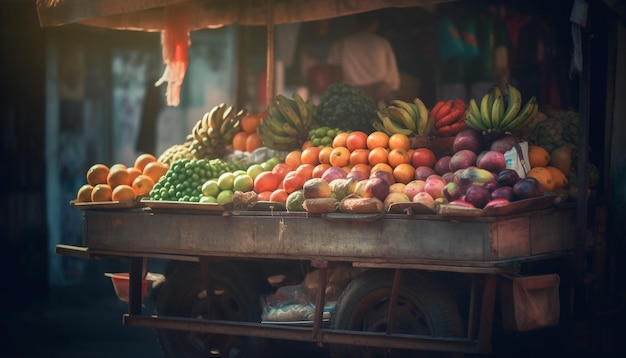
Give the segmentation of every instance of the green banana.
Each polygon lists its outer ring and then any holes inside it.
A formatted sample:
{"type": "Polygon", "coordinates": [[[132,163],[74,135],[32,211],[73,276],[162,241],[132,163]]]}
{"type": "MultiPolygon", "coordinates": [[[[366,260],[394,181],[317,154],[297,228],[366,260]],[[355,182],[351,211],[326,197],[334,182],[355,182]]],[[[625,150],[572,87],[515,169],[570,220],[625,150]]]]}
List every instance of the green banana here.
{"type": "Polygon", "coordinates": [[[467,113],[470,113],[473,118],[482,123],[482,119],[480,110],[478,105],[475,99],[471,98],[469,102],[469,105],[467,113]]]}
{"type": "Polygon", "coordinates": [[[501,117],[504,111],[504,100],[500,87],[496,86],[492,89],[493,93],[493,103],[491,109],[491,118],[492,128],[497,129],[499,128],[499,124],[501,119],[501,117]]]}
{"type": "Polygon", "coordinates": [[[303,98],[296,92],[294,92],[293,97],[298,109],[298,112],[301,118],[306,119],[309,117],[308,108],[303,98]]]}
{"type": "Polygon", "coordinates": [[[283,103],[279,103],[278,106],[279,111],[283,114],[283,116],[287,123],[289,123],[295,128],[299,130],[303,128],[304,128],[302,121],[302,120],[298,115],[293,109],[291,106],[283,103]]]}
{"type": "Polygon", "coordinates": [[[282,121],[282,115],[280,118],[278,117],[263,118],[262,123],[264,125],[268,127],[272,132],[277,133],[281,133],[285,130],[284,129],[283,125],[287,122],[282,121]]]}
{"type": "Polygon", "coordinates": [[[290,136],[298,136],[299,133],[297,129],[292,126],[288,123],[283,123],[283,129],[286,134],[290,136]]]}
{"type": "Polygon", "coordinates": [[[500,126],[504,128],[509,125],[509,123],[513,121],[518,114],[521,108],[522,101],[522,97],[520,91],[512,85],[507,84],[507,107],[500,122],[500,126]]]}
{"type": "MultiPolygon", "coordinates": [[[[402,100],[396,99],[390,101],[391,104],[398,107],[402,108],[413,118],[417,119],[419,114],[416,112],[411,104],[402,100]]],[[[413,121],[416,122],[416,120],[413,121]]]]}
{"type": "Polygon", "coordinates": [[[466,118],[465,122],[468,126],[469,127],[482,132],[488,129],[486,125],[480,120],[474,117],[474,116],[470,110],[468,109],[466,112],[466,118]]]}
{"type": "Polygon", "coordinates": [[[392,120],[389,116],[378,111],[378,116],[381,120],[384,126],[387,130],[393,134],[400,133],[400,134],[411,135],[413,132],[409,129],[401,126],[397,123],[392,120]]]}
{"type": "Polygon", "coordinates": [[[536,101],[536,97],[533,95],[519,112],[517,116],[504,128],[501,130],[508,131],[514,131],[523,128],[524,124],[533,113],[536,109],[535,107],[536,101]]]}
{"type": "Polygon", "coordinates": [[[273,132],[267,127],[261,124],[257,127],[259,134],[264,141],[266,138],[274,143],[283,144],[293,144],[294,140],[292,137],[284,136],[280,133],[273,132]]]}
{"type": "Polygon", "coordinates": [[[413,103],[417,109],[417,113],[418,129],[417,134],[422,135],[429,135],[434,125],[434,117],[429,116],[429,112],[427,108],[421,99],[417,97],[413,99],[413,103]]]}
{"type": "Polygon", "coordinates": [[[393,105],[391,105],[386,108],[387,113],[395,122],[401,123],[407,128],[414,132],[415,132],[417,128],[417,124],[414,116],[403,108],[404,107],[400,107],[393,105]]]}
{"type": "Polygon", "coordinates": [[[378,122],[376,121],[372,123],[373,128],[378,131],[381,131],[387,134],[387,135],[391,135],[391,131],[390,133],[384,126],[382,122],[378,122]]]}
{"type": "Polygon", "coordinates": [[[490,98],[490,94],[491,90],[483,96],[481,100],[480,109],[481,119],[488,129],[493,128],[492,125],[490,117],[491,115],[491,108],[489,105],[490,98]]]}

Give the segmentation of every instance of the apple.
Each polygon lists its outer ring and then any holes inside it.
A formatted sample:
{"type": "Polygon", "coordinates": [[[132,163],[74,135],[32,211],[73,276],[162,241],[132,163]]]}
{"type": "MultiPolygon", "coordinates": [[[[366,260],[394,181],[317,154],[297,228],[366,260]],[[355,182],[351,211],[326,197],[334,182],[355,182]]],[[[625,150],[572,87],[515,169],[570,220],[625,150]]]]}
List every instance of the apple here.
{"type": "Polygon", "coordinates": [[[379,170],[374,172],[370,174],[370,178],[380,178],[384,180],[389,186],[395,183],[396,182],[395,178],[392,173],[383,170],[379,170]]]}
{"type": "Polygon", "coordinates": [[[476,162],[476,166],[479,168],[488,170],[494,173],[498,173],[506,168],[506,161],[503,153],[496,151],[489,150],[481,152],[477,157],[476,162]]]}
{"type": "Polygon", "coordinates": [[[345,170],[341,167],[330,167],[324,171],[321,178],[325,180],[329,183],[336,179],[342,178],[346,178],[347,174],[345,170]]]}
{"type": "Polygon", "coordinates": [[[480,153],[484,147],[484,143],[483,139],[482,134],[475,130],[470,128],[468,128],[459,132],[455,137],[453,144],[453,149],[455,153],[464,150],[469,150],[476,154],[480,153]]]}
{"type": "Polygon", "coordinates": [[[304,182],[302,189],[305,198],[326,198],[331,196],[331,188],[329,183],[325,179],[321,178],[311,178],[304,182]]]}
{"type": "Polygon", "coordinates": [[[443,189],[446,183],[441,176],[434,174],[427,178],[424,187],[424,191],[431,195],[433,199],[442,198],[444,197],[443,189]]]}
{"type": "Polygon", "coordinates": [[[424,180],[433,174],[437,174],[433,168],[426,166],[418,166],[415,170],[415,174],[414,179],[423,180],[424,180]]]}
{"type": "Polygon", "coordinates": [[[404,189],[403,192],[412,200],[415,195],[419,193],[424,191],[424,187],[427,181],[423,180],[416,179],[406,184],[404,189]]]}
{"type": "Polygon", "coordinates": [[[364,188],[364,197],[373,197],[377,198],[382,201],[384,201],[386,197],[389,193],[389,189],[390,185],[383,179],[378,177],[370,178],[366,181],[364,188]]]}
{"type": "Polygon", "coordinates": [[[439,158],[435,164],[433,170],[434,168],[435,173],[439,175],[443,175],[445,173],[450,171],[449,166],[450,161],[452,157],[450,156],[444,156],[440,158],[439,158]]]}

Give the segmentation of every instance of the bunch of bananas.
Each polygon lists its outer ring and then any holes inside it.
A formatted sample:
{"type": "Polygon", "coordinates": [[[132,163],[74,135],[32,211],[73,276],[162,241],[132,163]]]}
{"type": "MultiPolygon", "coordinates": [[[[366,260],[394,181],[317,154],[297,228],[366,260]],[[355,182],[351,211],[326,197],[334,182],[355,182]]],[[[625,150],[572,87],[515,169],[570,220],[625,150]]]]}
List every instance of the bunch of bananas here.
{"type": "Polygon", "coordinates": [[[211,159],[223,157],[227,153],[227,148],[232,142],[233,137],[240,129],[240,121],[248,112],[244,109],[236,111],[234,107],[221,103],[208,112],[204,114],[203,118],[196,123],[192,130],[192,141],[190,147],[190,151],[193,156],[198,159],[211,159]]]}
{"type": "Polygon", "coordinates": [[[416,97],[412,102],[408,102],[397,99],[392,100],[387,104],[383,102],[379,102],[377,113],[380,122],[374,121],[373,126],[376,130],[385,132],[389,135],[398,133],[410,136],[429,136],[434,125],[433,119],[429,117],[429,112],[422,100],[416,97]]]}
{"type": "Polygon", "coordinates": [[[498,86],[495,86],[486,93],[482,98],[479,105],[475,99],[470,99],[468,108],[466,112],[466,122],[467,126],[485,134],[490,134],[499,135],[500,133],[517,131],[529,125],[532,121],[538,111],[538,104],[536,99],[533,95],[522,108],[522,97],[520,91],[512,85],[506,84],[506,95],[504,95],[498,86]]]}
{"type": "Polygon", "coordinates": [[[277,95],[273,103],[268,106],[268,115],[262,118],[257,131],[265,147],[276,150],[283,151],[291,151],[301,148],[302,144],[309,139],[309,131],[317,126],[316,119],[317,107],[309,100],[305,101],[299,94],[293,93],[293,100],[283,95],[277,95]]]}
{"type": "Polygon", "coordinates": [[[463,100],[458,98],[453,100],[440,100],[431,108],[430,115],[434,123],[433,133],[441,137],[452,137],[461,131],[467,128],[467,124],[465,123],[467,106],[463,100]]]}

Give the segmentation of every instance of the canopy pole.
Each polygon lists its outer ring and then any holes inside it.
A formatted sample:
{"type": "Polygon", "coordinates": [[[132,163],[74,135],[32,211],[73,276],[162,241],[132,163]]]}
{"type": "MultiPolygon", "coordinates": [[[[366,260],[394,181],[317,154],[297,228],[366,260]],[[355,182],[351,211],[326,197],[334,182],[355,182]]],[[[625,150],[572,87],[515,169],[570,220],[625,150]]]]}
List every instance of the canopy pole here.
{"type": "Polygon", "coordinates": [[[268,107],[271,103],[274,96],[274,79],[275,77],[274,72],[275,68],[274,63],[274,43],[275,35],[274,30],[275,26],[274,21],[274,11],[273,0],[266,0],[267,12],[267,53],[266,76],[266,104],[268,107]]]}

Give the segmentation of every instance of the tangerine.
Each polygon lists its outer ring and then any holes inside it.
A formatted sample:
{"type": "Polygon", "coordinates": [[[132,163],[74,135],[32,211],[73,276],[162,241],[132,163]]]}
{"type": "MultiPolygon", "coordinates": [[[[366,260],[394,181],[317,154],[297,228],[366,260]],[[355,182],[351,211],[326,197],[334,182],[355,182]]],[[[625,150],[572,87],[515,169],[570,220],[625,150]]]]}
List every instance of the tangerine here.
{"type": "Polygon", "coordinates": [[[392,173],[396,181],[401,183],[406,184],[415,179],[415,168],[411,164],[405,163],[401,163],[394,168],[392,173]]]}
{"type": "Polygon", "coordinates": [[[349,133],[349,134],[346,138],[346,146],[351,152],[357,149],[367,149],[367,142],[368,134],[362,131],[354,131],[349,133]]]}
{"type": "Polygon", "coordinates": [[[107,165],[101,164],[93,164],[89,169],[86,174],[87,183],[93,186],[100,184],[107,184],[107,177],[109,173],[110,169],[107,165]]]}
{"type": "Polygon", "coordinates": [[[396,168],[398,165],[403,164],[407,164],[411,162],[411,159],[408,152],[403,149],[397,148],[389,151],[387,161],[389,165],[393,168],[396,168]]]}
{"type": "Polygon", "coordinates": [[[380,147],[387,148],[389,143],[389,135],[382,131],[374,131],[368,135],[366,143],[367,143],[367,148],[371,150],[372,149],[378,147],[380,147]]]}
{"type": "Polygon", "coordinates": [[[393,168],[387,163],[381,163],[383,162],[373,165],[370,171],[371,174],[376,172],[377,171],[381,170],[386,171],[392,174],[393,174],[393,168]]]}
{"type": "Polygon", "coordinates": [[[249,132],[241,131],[236,133],[233,137],[232,142],[233,149],[239,151],[246,151],[246,145],[247,137],[249,136],[249,132]]]}
{"type": "Polygon", "coordinates": [[[332,147],[346,147],[347,138],[350,133],[348,132],[340,132],[342,133],[338,133],[333,139],[332,143],[332,147]]]}
{"type": "Polygon", "coordinates": [[[246,146],[245,151],[248,152],[252,152],[256,149],[264,146],[261,138],[258,133],[254,132],[249,134],[246,139],[246,146]]]}
{"type": "Polygon", "coordinates": [[[369,164],[365,163],[366,164],[359,163],[352,166],[351,171],[361,171],[365,173],[369,176],[370,172],[372,168],[369,164]]]}
{"type": "Polygon", "coordinates": [[[344,167],[348,165],[350,160],[350,151],[345,147],[340,146],[333,148],[330,154],[329,161],[331,166],[340,167],[344,167]]]}
{"type": "Polygon", "coordinates": [[[404,150],[407,151],[410,149],[410,140],[408,136],[404,134],[398,133],[393,133],[389,138],[388,148],[390,149],[390,150],[399,148],[404,150]]]}
{"type": "Polygon", "coordinates": [[[548,165],[550,161],[550,155],[547,150],[540,146],[536,145],[528,145],[528,155],[529,163],[531,168],[538,167],[544,167],[548,165]]]}
{"type": "Polygon", "coordinates": [[[322,164],[329,164],[330,162],[330,153],[332,152],[333,148],[334,147],[322,147],[319,154],[319,162],[322,164]]]}
{"type": "Polygon", "coordinates": [[[143,174],[148,176],[152,179],[154,183],[157,183],[162,176],[167,172],[169,167],[165,164],[157,161],[149,163],[148,163],[144,169],[143,174]]]}
{"type": "Polygon", "coordinates": [[[351,150],[350,157],[350,165],[353,166],[357,164],[369,164],[369,160],[368,158],[370,150],[368,149],[359,148],[352,151],[351,150]]]}
{"type": "Polygon", "coordinates": [[[271,193],[272,195],[273,191],[262,191],[264,192],[257,193],[257,201],[270,201],[271,193]]]}
{"type": "Polygon", "coordinates": [[[131,183],[130,179],[131,175],[128,170],[126,166],[122,164],[114,164],[111,168],[107,177],[107,184],[113,189],[120,185],[130,185],[131,183]]]}
{"type": "Polygon", "coordinates": [[[80,187],[77,193],[76,202],[91,202],[91,195],[93,188],[93,186],[89,184],[84,184],[84,185],[80,187]]]}
{"type": "Polygon", "coordinates": [[[151,162],[157,161],[157,158],[153,155],[149,153],[143,153],[138,156],[135,161],[133,166],[142,172],[146,165],[151,162]]]}
{"type": "Polygon", "coordinates": [[[381,147],[376,147],[372,149],[371,149],[368,155],[368,161],[371,166],[373,166],[379,163],[387,163],[389,150],[387,148],[381,147]]]}
{"type": "Polygon", "coordinates": [[[307,163],[302,163],[302,164],[298,166],[295,170],[296,172],[301,173],[302,173],[307,180],[311,178],[312,178],[313,169],[315,168],[315,165],[307,163]]]}
{"type": "Polygon", "coordinates": [[[136,177],[133,181],[131,185],[134,191],[137,196],[148,194],[151,191],[155,184],[151,177],[142,174],[136,177]]]}
{"type": "Polygon", "coordinates": [[[288,194],[285,189],[277,189],[273,191],[272,191],[269,197],[269,201],[283,203],[285,205],[288,194]]]}
{"type": "Polygon", "coordinates": [[[137,168],[133,166],[134,167],[128,167],[127,170],[129,174],[129,180],[131,184],[138,176],[142,174],[142,171],[137,168]]]}
{"type": "Polygon", "coordinates": [[[289,165],[285,163],[278,163],[272,168],[271,172],[275,174],[280,182],[281,181],[282,181],[286,174],[291,171],[295,169],[289,165]]]}
{"type": "Polygon", "coordinates": [[[130,201],[135,199],[136,197],[135,191],[133,189],[130,185],[122,184],[117,186],[113,189],[111,199],[114,201],[130,201]]]}
{"type": "Polygon", "coordinates": [[[254,191],[258,194],[267,191],[271,192],[275,190],[278,186],[281,181],[278,176],[270,171],[265,171],[267,172],[262,172],[255,177],[254,182],[254,191]]]}
{"type": "Polygon", "coordinates": [[[316,166],[315,167],[312,172],[312,177],[315,178],[321,178],[323,174],[327,169],[331,167],[331,165],[327,163],[321,163],[316,166]]]}
{"type": "Polygon", "coordinates": [[[288,165],[293,169],[297,168],[301,163],[301,161],[302,151],[298,150],[291,150],[286,156],[284,162],[288,165]]]}
{"type": "Polygon", "coordinates": [[[91,194],[91,201],[94,202],[102,202],[111,201],[112,199],[112,191],[111,187],[107,184],[98,184],[93,187],[91,194]]]}
{"type": "Polygon", "coordinates": [[[303,150],[312,146],[312,142],[311,140],[307,140],[302,144],[301,149],[303,150]]]}
{"type": "Polygon", "coordinates": [[[316,166],[314,165],[320,164],[319,155],[322,149],[323,148],[319,147],[310,146],[302,150],[300,160],[302,164],[310,164],[316,166]]]}
{"type": "Polygon", "coordinates": [[[261,120],[261,115],[257,114],[246,114],[241,120],[241,127],[245,133],[256,133],[258,125],[260,124],[261,120]]]}

